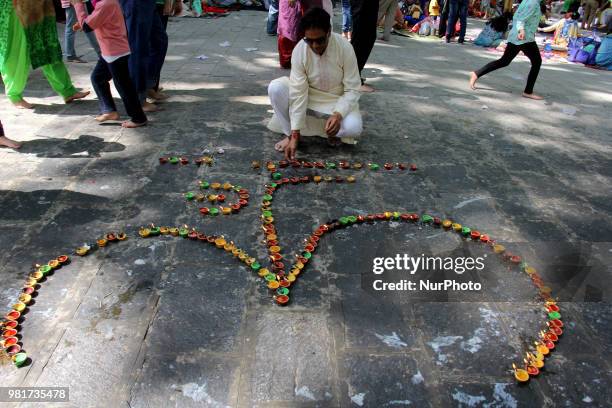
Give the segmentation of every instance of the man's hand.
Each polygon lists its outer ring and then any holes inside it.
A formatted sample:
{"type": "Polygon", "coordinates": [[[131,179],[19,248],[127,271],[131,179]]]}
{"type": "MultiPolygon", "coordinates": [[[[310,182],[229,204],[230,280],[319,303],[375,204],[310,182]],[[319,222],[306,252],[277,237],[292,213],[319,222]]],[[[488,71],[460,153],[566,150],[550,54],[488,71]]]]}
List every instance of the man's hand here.
{"type": "Polygon", "coordinates": [[[78,22],[73,25],[72,30],[75,32],[81,31],[82,29],[81,25],[78,22]]]}
{"type": "Polygon", "coordinates": [[[329,136],[336,136],[340,129],[342,120],[343,119],[341,114],[337,112],[334,112],[327,121],[325,127],[326,134],[329,136]]]}
{"type": "Polygon", "coordinates": [[[298,131],[292,131],[292,132],[289,138],[289,142],[285,148],[285,158],[288,160],[294,160],[296,156],[298,142],[300,137],[300,132],[298,131]]]}
{"type": "Polygon", "coordinates": [[[521,41],[525,39],[525,33],[524,29],[519,29],[517,37],[519,41],[520,39],[521,41]]]}

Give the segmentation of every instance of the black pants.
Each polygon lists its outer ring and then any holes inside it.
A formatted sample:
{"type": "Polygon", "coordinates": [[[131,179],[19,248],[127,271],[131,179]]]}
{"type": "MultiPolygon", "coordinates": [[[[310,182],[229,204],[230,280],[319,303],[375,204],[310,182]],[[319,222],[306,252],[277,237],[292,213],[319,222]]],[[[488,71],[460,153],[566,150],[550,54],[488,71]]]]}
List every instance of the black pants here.
{"type": "Polygon", "coordinates": [[[524,92],[527,94],[532,94],[533,92],[534,85],[538,76],[542,61],[539,49],[535,41],[519,45],[508,43],[504,53],[500,59],[490,62],[474,73],[476,73],[479,78],[497,69],[508,66],[517,55],[521,51],[528,57],[531,63],[531,67],[524,92]]]}
{"type": "Polygon", "coordinates": [[[350,0],[351,7],[353,28],[351,41],[357,58],[358,67],[360,74],[363,69],[368,59],[377,37],[377,23],[379,0],[350,0]]]}
{"type": "Polygon", "coordinates": [[[116,112],[117,109],[112,96],[109,82],[112,78],[116,88],[120,95],[125,107],[127,113],[134,123],[143,123],[147,121],[147,118],[143,112],[138,94],[130,76],[128,62],[130,57],[124,56],[111,63],[107,63],[101,56],[91,75],[91,79],[94,89],[99,100],[100,108],[102,113],[116,112]]]}
{"type": "Polygon", "coordinates": [[[449,16],[449,6],[445,4],[447,0],[445,1],[440,1],[439,4],[441,11],[439,27],[438,32],[438,36],[440,37],[444,37],[446,33],[447,28],[447,24],[449,16]]]}

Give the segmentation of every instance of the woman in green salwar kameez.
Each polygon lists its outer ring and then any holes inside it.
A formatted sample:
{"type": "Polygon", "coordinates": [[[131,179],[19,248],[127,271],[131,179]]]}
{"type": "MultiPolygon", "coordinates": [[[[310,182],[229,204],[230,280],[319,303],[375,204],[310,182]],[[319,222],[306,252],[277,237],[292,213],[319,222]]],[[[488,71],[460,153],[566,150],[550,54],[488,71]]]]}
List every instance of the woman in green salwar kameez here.
{"type": "Polygon", "coordinates": [[[25,101],[22,95],[28,80],[30,68],[34,69],[41,67],[46,78],[53,89],[68,103],[86,97],[90,92],[78,92],[73,85],[69,74],[62,60],[62,53],[57,34],[55,12],[52,0],[0,0],[0,71],[5,88],[6,95],[16,107],[21,108],[31,109],[32,105],[25,101]]]}

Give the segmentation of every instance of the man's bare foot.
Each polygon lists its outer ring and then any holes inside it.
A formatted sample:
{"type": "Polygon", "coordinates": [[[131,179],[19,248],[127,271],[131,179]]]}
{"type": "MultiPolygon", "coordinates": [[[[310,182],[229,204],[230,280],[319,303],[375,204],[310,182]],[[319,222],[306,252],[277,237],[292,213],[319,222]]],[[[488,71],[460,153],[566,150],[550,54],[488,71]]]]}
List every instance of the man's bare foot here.
{"type": "Polygon", "coordinates": [[[361,92],[367,93],[371,93],[374,92],[375,89],[370,86],[371,85],[363,84],[359,90],[361,92]]]}
{"type": "Polygon", "coordinates": [[[160,101],[165,100],[169,98],[169,96],[165,94],[160,91],[156,91],[152,89],[151,89],[147,91],[147,97],[153,99],[157,101],[160,101]]]}
{"type": "Polygon", "coordinates": [[[127,121],[123,122],[121,126],[124,128],[136,128],[144,126],[146,126],[147,122],[146,121],[142,123],[136,123],[130,120],[131,121],[127,121]]]}
{"type": "Polygon", "coordinates": [[[280,141],[276,143],[274,147],[276,151],[280,152],[284,152],[284,151],[286,147],[289,144],[290,138],[287,136],[280,141]]]}
{"type": "Polygon", "coordinates": [[[4,136],[0,136],[0,146],[8,147],[14,149],[18,149],[22,146],[21,145],[20,143],[8,138],[4,136]]]}
{"type": "Polygon", "coordinates": [[[471,72],[470,77],[469,83],[470,87],[472,90],[476,90],[476,83],[478,79],[478,77],[475,72],[471,72]]]}
{"type": "Polygon", "coordinates": [[[522,96],[526,98],[527,98],[535,100],[543,100],[544,98],[542,96],[535,94],[532,93],[530,94],[523,92],[522,96]]]}
{"type": "Polygon", "coordinates": [[[65,103],[68,104],[76,100],[85,98],[86,97],[90,94],[90,91],[80,91],[67,98],[65,98],[65,103]]]}
{"type": "Polygon", "coordinates": [[[13,105],[18,109],[33,109],[34,107],[35,106],[31,104],[23,99],[19,100],[21,101],[13,102],[13,105]]]}
{"type": "Polygon", "coordinates": [[[143,111],[146,112],[150,113],[151,112],[157,112],[162,110],[161,108],[152,103],[145,101],[142,106],[143,111]]]}
{"type": "Polygon", "coordinates": [[[95,118],[96,120],[97,121],[101,123],[107,121],[114,121],[119,120],[120,116],[117,111],[113,112],[104,113],[100,115],[95,118]]]}

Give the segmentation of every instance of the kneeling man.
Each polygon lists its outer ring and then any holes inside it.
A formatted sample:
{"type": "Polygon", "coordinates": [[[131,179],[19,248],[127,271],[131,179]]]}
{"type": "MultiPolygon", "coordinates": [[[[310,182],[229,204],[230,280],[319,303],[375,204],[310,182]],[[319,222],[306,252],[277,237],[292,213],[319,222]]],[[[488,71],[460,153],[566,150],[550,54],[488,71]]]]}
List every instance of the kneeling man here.
{"type": "Polygon", "coordinates": [[[300,31],[304,33],[304,38],[295,46],[292,56],[290,78],[285,77],[274,80],[269,85],[268,92],[274,112],[268,127],[272,131],[284,134],[285,138],[275,145],[275,149],[285,153],[286,158],[295,159],[298,142],[301,136],[319,136],[327,138],[329,143],[334,146],[344,143],[355,144],[362,131],[362,120],[358,104],[361,81],[353,48],[350,43],[338,34],[331,32],[330,15],[321,8],[312,8],[301,18],[300,31]]]}

